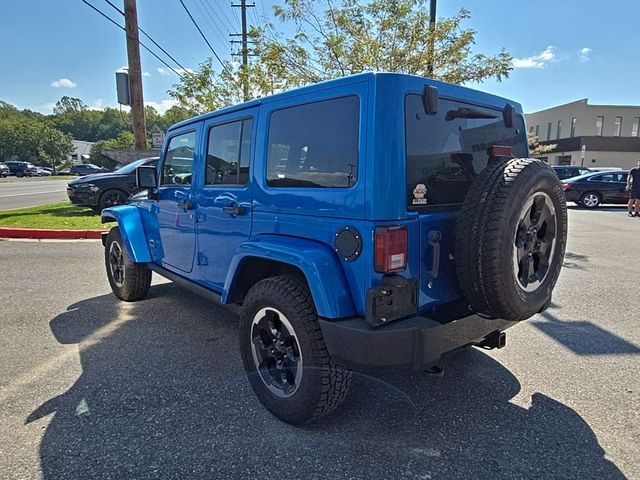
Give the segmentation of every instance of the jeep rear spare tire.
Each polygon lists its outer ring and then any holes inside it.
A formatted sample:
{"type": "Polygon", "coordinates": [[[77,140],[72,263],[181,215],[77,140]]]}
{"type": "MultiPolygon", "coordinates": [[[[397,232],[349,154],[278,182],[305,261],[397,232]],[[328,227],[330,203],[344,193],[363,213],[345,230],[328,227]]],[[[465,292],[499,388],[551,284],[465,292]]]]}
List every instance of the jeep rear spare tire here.
{"type": "Polygon", "coordinates": [[[456,271],[461,290],[472,310],[490,317],[515,321],[527,319],[548,305],[563,262],[567,233],[567,212],[562,186],[551,167],[541,160],[531,159],[514,159],[489,165],[474,181],[466,196],[457,221],[456,230],[455,255],[456,271]]]}

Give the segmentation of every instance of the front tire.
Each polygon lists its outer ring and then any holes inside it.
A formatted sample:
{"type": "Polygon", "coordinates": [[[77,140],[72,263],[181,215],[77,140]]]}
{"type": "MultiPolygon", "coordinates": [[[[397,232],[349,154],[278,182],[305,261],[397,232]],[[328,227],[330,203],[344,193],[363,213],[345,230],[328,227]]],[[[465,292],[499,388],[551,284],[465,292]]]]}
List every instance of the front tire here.
{"type": "Polygon", "coordinates": [[[322,334],[313,302],[305,282],[297,276],[283,275],[261,280],[250,289],[244,301],[241,313],[240,346],[244,367],[249,381],[260,401],[275,416],[291,425],[311,422],[331,412],[343,402],[350,386],[351,371],[330,359],[322,334]]]}
{"type": "Polygon", "coordinates": [[[109,207],[126,203],[128,197],[125,193],[120,190],[112,189],[106,191],[100,196],[99,205],[99,210],[101,211],[104,209],[109,207]]]}
{"type": "Polygon", "coordinates": [[[149,290],[151,282],[152,272],[147,268],[145,264],[135,263],[131,261],[127,252],[120,232],[118,227],[115,227],[110,230],[105,243],[105,263],[108,279],[113,292],[119,299],[130,302],[139,300],[145,297],[149,290]]]}

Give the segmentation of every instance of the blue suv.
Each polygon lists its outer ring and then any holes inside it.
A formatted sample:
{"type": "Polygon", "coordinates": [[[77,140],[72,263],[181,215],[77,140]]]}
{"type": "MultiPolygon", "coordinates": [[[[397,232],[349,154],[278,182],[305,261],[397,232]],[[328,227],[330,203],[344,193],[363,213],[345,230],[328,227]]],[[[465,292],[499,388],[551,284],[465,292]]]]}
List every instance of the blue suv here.
{"type": "Polygon", "coordinates": [[[489,94],[410,75],[369,73],[347,77],[244,103],[178,123],[168,130],[158,167],[138,167],[137,183],[149,192],[132,203],[102,210],[103,221],[119,224],[103,237],[107,277],[117,298],[134,302],[148,294],[152,271],[240,312],[240,349],[248,379],[261,402],[277,417],[294,425],[311,421],[332,411],[345,399],[353,371],[387,367],[425,369],[436,366],[444,353],[470,346],[503,347],[506,329],[548,307],[565,252],[567,213],[561,184],[549,165],[529,157],[521,105],[489,94]]]}

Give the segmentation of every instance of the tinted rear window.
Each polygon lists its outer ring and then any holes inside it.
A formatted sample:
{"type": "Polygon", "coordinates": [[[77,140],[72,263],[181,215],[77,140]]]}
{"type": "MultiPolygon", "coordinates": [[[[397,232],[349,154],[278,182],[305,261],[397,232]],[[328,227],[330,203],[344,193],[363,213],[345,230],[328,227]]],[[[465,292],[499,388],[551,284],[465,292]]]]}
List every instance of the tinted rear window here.
{"type": "Polygon", "coordinates": [[[435,115],[425,114],[421,96],[416,94],[406,96],[405,107],[407,182],[408,205],[413,208],[462,203],[473,180],[487,165],[490,158],[487,150],[494,145],[511,146],[514,157],[527,157],[527,148],[523,117],[517,113],[514,117],[514,125],[511,129],[505,126],[501,111],[479,107],[441,98],[439,102],[439,112],[435,115]],[[484,117],[482,118],[460,118],[462,117],[484,117]]]}
{"type": "Polygon", "coordinates": [[[267,181],[268,185],[274,187],[348,188],[357,181],[359,114],[359,99],[355,96],[339,98],[301,105],[275,111],[271,115],[269,129],[267,181]]]}

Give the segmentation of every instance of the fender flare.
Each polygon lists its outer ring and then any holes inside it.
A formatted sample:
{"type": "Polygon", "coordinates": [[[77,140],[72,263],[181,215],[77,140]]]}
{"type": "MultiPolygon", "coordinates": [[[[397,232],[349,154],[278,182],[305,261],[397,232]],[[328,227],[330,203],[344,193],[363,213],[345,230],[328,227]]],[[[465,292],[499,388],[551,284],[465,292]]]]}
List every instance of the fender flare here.
{"type": "Polygon", "coordinates": [[[221,302],[226,304],[233,293],[237,278],[237,274],[240,270],[243,262],[251,258],[257,258],[284,263],[298,268],[306,278],[318,315],[324,318],[338,318],[354,316],[356,312],[348,285],[339,261],[334,252],[324,244],[316,241],[292,237],[287,237],[272,235],[261,235],[240,245],[232,258],[226,278],[221,302]]]}
{"type": "Polygon", "coordinates": [[[134,263],[150,263],[152,259],[149,249],[147,239],[138,208],[132,205],[120,205],[104,209],[101,214],[102,223],[117,222],[128,254],[134,263]]]}

